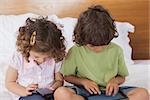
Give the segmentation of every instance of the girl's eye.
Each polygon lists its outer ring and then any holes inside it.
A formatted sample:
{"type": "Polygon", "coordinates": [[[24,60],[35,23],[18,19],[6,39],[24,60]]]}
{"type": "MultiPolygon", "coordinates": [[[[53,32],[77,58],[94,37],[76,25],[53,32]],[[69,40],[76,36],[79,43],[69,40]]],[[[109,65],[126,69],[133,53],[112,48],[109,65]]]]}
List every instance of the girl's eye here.
{"type": "Polygon", "coordinates": [[[33,58],[40,58],[38,57],[34,56],[36,57],[33,58]]]}

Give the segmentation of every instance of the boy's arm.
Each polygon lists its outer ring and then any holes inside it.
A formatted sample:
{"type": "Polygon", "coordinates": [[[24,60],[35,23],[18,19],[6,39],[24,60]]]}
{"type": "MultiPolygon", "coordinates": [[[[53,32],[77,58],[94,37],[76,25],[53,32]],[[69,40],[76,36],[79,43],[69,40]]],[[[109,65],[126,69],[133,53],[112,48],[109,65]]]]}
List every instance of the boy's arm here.
{"type": "Polygon", "coordinates": [[[66,81],[76,85],[80,85],[84,87],[90,94],[100,94],[100,90],[98,85],[93,81],[85,78],[81,78],[71,75],[67,76],[64,77],[64,78],[66,81]]]}
{"type": "Polygon", "coordinates": [[[111,80],[113,80],[119,85],[123,84],[125,81],[125,77],[118,75],[111,80]]]}
{"type": "Polygon", "coordinates": [[[77,85],[83,85],[83,80],[85,79],[79,78],[73,75],[68,75],[70,76],[64,76],[64,78],[67,82],[77,85]]]}
{"type": "Polygon", "coordinates": [[[18,74],[17,70],[11,67],[9,67],[6,74],[5,84],[7,89],[16,94],[20,96],[26,96],[26,92],[24,91],[26,91],[25,87],[22,86],[16,83],[17,78],[18,74]]]}
{"type": "Polygon", "coordinates": [[[108,81],[106,88],[106,95],[110,95],[108,96],[112,95],[114,95],[112,96],[116,95],[119,89],[119,85],[125,82],[125,77],[118,75],[115,77],[114,77],[108,81]]]}

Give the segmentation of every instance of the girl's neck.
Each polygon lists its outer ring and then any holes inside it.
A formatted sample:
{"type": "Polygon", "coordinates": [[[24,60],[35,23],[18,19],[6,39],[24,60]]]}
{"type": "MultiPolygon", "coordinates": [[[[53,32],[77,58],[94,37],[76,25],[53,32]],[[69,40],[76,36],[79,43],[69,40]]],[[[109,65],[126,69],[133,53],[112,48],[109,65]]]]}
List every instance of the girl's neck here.
{"type": "Polygon", "coordinates": [[[91,44],[87,44],[86,47],[92,51],[98,53],[102,51],[106,48],[107,48],[108,45],[98,46],[92,46],[91,44]]]}

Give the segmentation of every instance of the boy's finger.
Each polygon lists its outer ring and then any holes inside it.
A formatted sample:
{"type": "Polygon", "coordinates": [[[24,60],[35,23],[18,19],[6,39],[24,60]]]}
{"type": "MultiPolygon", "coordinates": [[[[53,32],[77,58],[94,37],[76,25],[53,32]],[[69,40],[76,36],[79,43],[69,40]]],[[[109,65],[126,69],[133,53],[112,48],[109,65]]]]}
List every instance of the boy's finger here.
{"type": "Polygon", "coordinates": [[[108,93],[109,96],[113,94],[112,93],[114,89],[113,87],[110,87],[108,93]]]}
{"type": "Polygon", "coordinates": [[[101,94],[101,92],[98,86],[94,89],[96,90],[98,94],[101,94]]]}
{"type": "Polygon", "coordinates": [[[116,88],[114,88],[113,96],[115,96],[117,94],[118,90],[117,86],[116,88]]]}
{"type": "Polygon", "coordinates": [[[90,89],[90,88],[85,89],[91,94],[93,94],[93,93],[90,89]]]}
{"type": "Polygon", "coordinates": [[[109,93],[109,90],[110,86],[109,83],[106,88],[106,95],[110,94],[109,93]]]}
{"type": "Polygon", "coordinates": [[[96,92],[96,94],[100,94],[100,90],[98,86],[95,86],[93,87],[96,92]]]}
{"type": "Polygon", "coordinates": [[[90,91],[91,89],[94,94],[98,94],[98,93],[94,87],[92,87],[91,86],[90,91]]]}

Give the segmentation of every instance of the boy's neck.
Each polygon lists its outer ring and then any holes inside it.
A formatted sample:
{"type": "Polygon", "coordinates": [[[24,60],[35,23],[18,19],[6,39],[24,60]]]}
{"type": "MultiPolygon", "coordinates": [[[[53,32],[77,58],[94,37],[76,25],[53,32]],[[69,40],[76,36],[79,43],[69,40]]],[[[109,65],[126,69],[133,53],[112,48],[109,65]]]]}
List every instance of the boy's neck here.
{"type": "Polygon", "coordinates": [[[98,53],[104,50],[108,45],[98,46],[92,46],[91,44],[87,44],[86,47],[94,52],[98,53]]]}

